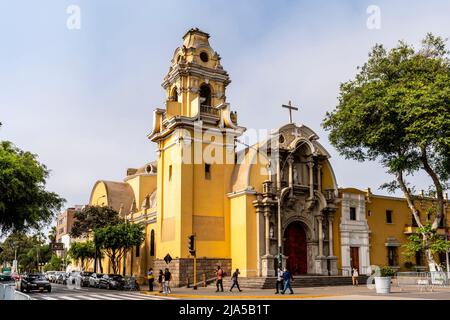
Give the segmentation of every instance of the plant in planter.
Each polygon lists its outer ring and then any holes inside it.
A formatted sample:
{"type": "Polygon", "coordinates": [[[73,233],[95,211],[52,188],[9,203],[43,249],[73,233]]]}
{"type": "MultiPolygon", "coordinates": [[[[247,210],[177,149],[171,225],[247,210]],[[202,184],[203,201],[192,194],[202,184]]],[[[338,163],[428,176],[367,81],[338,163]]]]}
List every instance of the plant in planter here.
{"type": "Polygon", "coordinates": [[[384,266],[380,268],[379,272],[379,276],[375,276],[375,284],[376,292],[382,294],[388,294],[390,293],[391,283],[391,279],[395,274],[395,270],[388,266],[384,266]]]}

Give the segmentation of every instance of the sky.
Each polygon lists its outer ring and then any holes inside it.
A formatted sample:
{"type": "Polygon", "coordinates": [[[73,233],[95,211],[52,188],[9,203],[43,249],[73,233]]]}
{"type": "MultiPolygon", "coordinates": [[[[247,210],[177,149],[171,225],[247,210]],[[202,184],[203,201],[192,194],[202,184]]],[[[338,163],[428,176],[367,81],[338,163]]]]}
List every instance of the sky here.
{"type": "MultiPolygon", "coordinates": [[[[230,75],[232,82],[227,90],[227,100],[238,113],[240,125],[254,129],[270,129],[279,127],[288,121],[288,113],[280,107],[290,100],[301,109],[294,113],[294,122],[311,127],[320,137],[320,141],[329,151],[339,187],[371,188],[374,193],[385,194],[378,186],[392,179],[377,162],[360,163],[345,159],[330,145],[327,133],[321,127],[325,114],[336,106],[340,83],[350,80],[365,61],[371,48],[378,42],[392,48],[398,40],[404,40],[417,46],[428,31],[447,38],[450,32],[450,1],[355,1],[292,1],[288,0],[204,1],[174,1],[64,0],[14,1],[0,0],[0,123],[0,140],[11,140],[20,148],[38,154],[39,160],[52,171],[46,187],[67,199],[66,207],[87,203],[94,183],[100,179],[122,181],[128,168],[138,167],[156,159],[155,145],[146,138],[151,129],[154,108],[164,106],[165,94],[160,84],[168,70],[174,50],[182,44],[182,37],[189,28],[197,27],[211,35],[210,44],[221,56],[224,68],[230,75]],[[68,19],[73,18],[73,11],[67,11],[72,4],[79,8],[79,28],[68,28],[68,19]],[[366,24],[373,21],[373,11],[367,12],[370,5],[379,7],[379,24],[366,24]]],[[[426,176],[409,177],[411,182],[424,190],[430,183],[426,176]]]]}

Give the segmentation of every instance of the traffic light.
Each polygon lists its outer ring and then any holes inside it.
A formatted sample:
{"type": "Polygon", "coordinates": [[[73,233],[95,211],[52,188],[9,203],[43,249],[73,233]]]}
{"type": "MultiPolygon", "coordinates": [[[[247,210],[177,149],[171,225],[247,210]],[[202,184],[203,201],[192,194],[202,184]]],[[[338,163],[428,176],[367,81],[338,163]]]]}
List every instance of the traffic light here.
{"type": "Polygon", "coordinates": [[[195,250],[195,235],[190,235],[188,238],[188,248],[191,255],[195,256],[196,251],[195,250]]]}

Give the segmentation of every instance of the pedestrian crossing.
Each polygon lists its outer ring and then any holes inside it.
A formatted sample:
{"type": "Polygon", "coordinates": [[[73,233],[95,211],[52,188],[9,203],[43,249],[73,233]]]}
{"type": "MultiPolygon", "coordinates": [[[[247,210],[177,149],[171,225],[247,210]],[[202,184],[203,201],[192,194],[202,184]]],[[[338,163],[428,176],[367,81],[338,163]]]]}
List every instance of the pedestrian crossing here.
{"type": "Polygon", "coordinates": [[[166,296],[156,296],[130,292],[130,293],[123,292],[111,293],[107,293],[95,292],[96,293],[70,294],[56,294],[58,293],[52,294],[53,293],[45,294],[33,295],[32,300],[47,300],[51,301],[60,300],[121,300],[133,300],[137,301],[152,300],[170,300],[177,299],[172,297],[166,296]]]}

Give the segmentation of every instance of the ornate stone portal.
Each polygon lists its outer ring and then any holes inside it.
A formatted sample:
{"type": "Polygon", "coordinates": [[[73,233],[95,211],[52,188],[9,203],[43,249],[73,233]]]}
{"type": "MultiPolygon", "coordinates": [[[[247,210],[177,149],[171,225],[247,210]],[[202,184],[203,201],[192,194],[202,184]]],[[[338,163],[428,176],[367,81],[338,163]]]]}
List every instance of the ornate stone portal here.
{"type": "Polygon", "coordinates": [[[337,186],[333,180],[333,187],[325,190],[323,180],[325,169],[328,177],[334,175],[328,161],[329,155],[323,147],[316,141],[317,137],[309,128],[302,126],[298,127],[294,124],[289,124],[279,129],[278,138],[271,141],[279,141],[278,147],[274,150],[279,154],[275,161],[270,164],[277,167],[269,181],[264,181],[263,188],[264,192],[254,201],[257,217],[260,261],[259,266],[259,276],[273,276],[277,267],[280,253],[278,247],[281,242],[282,265],[295,274],[326,275],[337,275],[337,259],[334,255],[333,242],[333,222],[336,205],[337,186]],[[278,231],[278,209],[281,215],[281,239],[278,239],[278,232],[271,231],[271,227],[278,231]]]}

